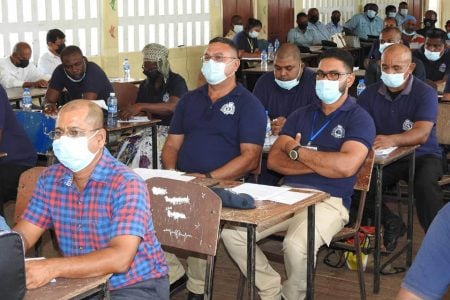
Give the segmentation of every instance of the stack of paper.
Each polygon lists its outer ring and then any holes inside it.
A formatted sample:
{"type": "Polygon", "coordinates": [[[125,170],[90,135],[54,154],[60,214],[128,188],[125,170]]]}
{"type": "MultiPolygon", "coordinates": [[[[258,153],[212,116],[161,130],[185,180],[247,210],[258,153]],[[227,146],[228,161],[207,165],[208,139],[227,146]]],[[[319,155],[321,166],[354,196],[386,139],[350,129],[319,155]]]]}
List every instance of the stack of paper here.
{"type": "Polygon", "coordinates": [[[375,151],[375,155],[378,156],[385,156],[389,154],[396,149],[398,148],[395,146],[391,147],[382,149],[376,149],[375,151]]]}
{"type": "Polygon", "coordinates": [[[134,116],[132,117],[127,120],[119,120],[117,121],[121,123],[132,122],[146,122],[150,121],[147,116],[134,116]]]}
{"type": "Polygon", "coordinates": [[[183,181],[189,181],[195,178],[196,177],[184,175],[186,173],[173,170],[154,169],[140,168],[136,168],[132,170],[145,180],[150,179],[148,178],[159,177],[166,178],[183,181]]]}
{"type": "Polygon", "coordinates": [[[250,195],[256,200],[268,200],[280,203],[289,204],[293,204],[305,199],[312,195],[309,193],[305,193],[297,191],[292,191],[292,188],[288,187],[277,187],[265,185],[255,184],[249,183],[245,183],[238,186],[231,188],[230,190],[236,193],[245,193],[250,195]]]}

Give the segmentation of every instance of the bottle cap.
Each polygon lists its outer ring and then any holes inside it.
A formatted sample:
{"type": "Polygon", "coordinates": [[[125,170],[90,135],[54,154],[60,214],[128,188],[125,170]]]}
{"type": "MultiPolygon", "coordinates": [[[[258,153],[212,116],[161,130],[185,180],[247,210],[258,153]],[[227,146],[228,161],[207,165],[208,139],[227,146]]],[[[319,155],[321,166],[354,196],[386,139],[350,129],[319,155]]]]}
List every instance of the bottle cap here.
{"type": "Polygon", "coordinates": [[[115,96],[115,92],[110,92],[110,96],[115,96]]]}
{"type": "Polygon", "coordinates": [[[359,79],[359,83],[364,83],[364,79],[359,79]]]}

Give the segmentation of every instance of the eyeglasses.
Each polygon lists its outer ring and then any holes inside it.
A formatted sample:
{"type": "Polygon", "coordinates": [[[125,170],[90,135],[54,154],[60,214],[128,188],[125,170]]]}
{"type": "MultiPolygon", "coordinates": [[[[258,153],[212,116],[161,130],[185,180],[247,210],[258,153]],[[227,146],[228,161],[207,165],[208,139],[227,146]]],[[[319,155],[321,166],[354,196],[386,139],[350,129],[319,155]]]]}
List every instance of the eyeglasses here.
{"type": "Polygon", "coordinates": [[[47,134],[50,139],[55,140],[60,138],[64,135],[65,135],[72,138],[76,138],[85,136],[87,132],[92,132],[98,130],[102,128],[97,128],[90,130],[83,130],[76,128],[68,128],[66,131],[58,129],[55,130],[48,133],[47,134]]]}
{"type": "Polygon", "coordinates": [[[234,57],[230,57],[221,55],[213,55],[211,56],[207,54],[204,54],[201,58],[202,62],[207,62],[211,60],[211,59],[216,62],[224,62],[226,58],[227,59],[231,59],[233,60],[238,58],[234,57]]]}
{"type": "Polygon", "coordinates": [[[346,75],[351,74],[352,73],[347,73],[331,72],[326,73],[320,70],[316,72],[316,79],[321,80],[325,78],[332,81],[336,81],[340,79],[340,77],[346,75]]]}

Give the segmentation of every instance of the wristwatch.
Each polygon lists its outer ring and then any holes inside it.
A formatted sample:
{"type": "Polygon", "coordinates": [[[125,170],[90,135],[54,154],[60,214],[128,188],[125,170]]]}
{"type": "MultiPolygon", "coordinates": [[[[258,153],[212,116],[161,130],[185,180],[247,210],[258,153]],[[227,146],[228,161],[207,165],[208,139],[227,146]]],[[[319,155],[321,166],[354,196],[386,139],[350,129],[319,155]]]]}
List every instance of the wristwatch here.
{"type": "Polygon", "coordinates": [[[299,145],[295,147],[291,150],[290,149],[289,155],[290,159],[294,160],[294,161],[298,159],[299,158],[298,149],[302,147],[299,145]]]}

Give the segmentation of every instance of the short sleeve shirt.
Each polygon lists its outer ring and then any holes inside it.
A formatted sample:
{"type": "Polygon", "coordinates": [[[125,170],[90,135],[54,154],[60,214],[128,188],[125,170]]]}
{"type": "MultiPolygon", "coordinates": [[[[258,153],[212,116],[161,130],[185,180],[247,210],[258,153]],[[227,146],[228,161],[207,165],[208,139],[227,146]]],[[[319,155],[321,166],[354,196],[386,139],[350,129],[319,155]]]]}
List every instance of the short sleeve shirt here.
{"type": "Polygon", "coordinates": [[[252,53],[258,48],[258,41],[256,38],[252,38],[248,36],[248,34],[244,31],[242,31],[238,33],[233,37],[233,41],[238,49],[240,50],[244,50],[245,52],[252,53]]]}
{"type": "Polygon", "coordinates": [[[305,32],[303,32],[298,28],[300,27],[297,27],[290,29],[287,36],[287,41],[296,45],[299,46],[309,47],[309,46],[313,45],[314,41],[316,38],[315,32],[311,29],[307,28],[305,32]]]}
{"type": "Polygon", "coordinates": [[[112,86],[104,71],[99,66],[93,62],[86,62],[86,74],[84,79],[80,82],[73,82],[65,74],[62,63],[56,68],[49,83],[49,88],[61,91],[65,88],[69,94],[71,99],[81,99],[84,93],[97,93],[97,99],[102,99],[106,101],[113,90],[112,86]]]}
{"type": "MultiPolygon", "coordinates": [[[[356,141],[361,143],[370,149],[375,137],[375,127],[372,119],[366,111],[356,104],[354,98],[349,97],[342,106],[328,116],[323,113],[320,104],[314,104],[298,109],[289,116],[280,134],[295,137],[297,133],[301,133],[301,145],[305,146],[312,140],[310,146],[317,147],[317,151],[334,152],[339,151],[344,143],[348,141],[356,141]],[[311,137],[318,132],[320,133],[314,138],[311,137]]],[[[312,187],[326,192],[335,197],[339,197],[343,199],[344,206],[349,210],[351,202],[351,197],[356,179],[356,174],[350,177],[344,178],[328,178],[315,173],[300,175],[289,175],[285,176],[285,184],[292,186],[301,186],[312,187]]]]}
{"type": "Polygon", "coordinates": [[[383,28],[383,21],[379,16],[375,16],[373,20],[370,20],[365,13],[360,13],[355,15],[345,23],[344,27],[349,29],[353,31],[358,37],[366,39],[368,38],[368,35],[379,36],[383,28]]]}
{"type": "Polygon", "coordinates": [[[314,72],[308,68],[304,68],[298,85],[290,90],[281,88],[275,81],[275,77],[273,72],[267,73],[260,77],[256,83],[253,93],[261,102],[267,111],[270,118],[273,119],[279,117],[283,117],[287,118],[292,112],[299,108],[312,103],[318,103],[319,101],[315,92],[315,79],[314,72]]]}
{"type": "MultiPolygon", "coordinates": [[[[379,82],[369,86],[361,93],[358,102],[374,119],[377,134],[387,135],[400,134],[411,129],[414,123],[418,121],[428,121],[435,124],[437,119],[438,104],[436,91],[425,83],[413,76],[409,79],[407,87],[394,99],[391,99],[384,84],[379,82]]],[[[441,157],[441,150],[437,142],[435,125],[433,127],[427,141],[416,150],[416,157],[427,154],[441,157]]]]}
{"type": "Polygon", "coordinates": [[[436,61],[431,61],[426,58],[424,54],[424,45],[421,48],[414,51],[413,55],[422,61],[425,67],[426,74],[426,78],[430,80],[435,81],[442,80],[446,74],[450,74],[450,50],[448,49],[444,50],[444,54],[436,61]]]}
{"type": "Polygon", "coordinates": [[[178,103],[172,121],[168,134],[184,135],[183,143],[178,153],[177,162],[177,169],[187,172],[195,172],[206,173],[221,167],[236,157],[240,155],[240,143],[248,143],[262,146],[264,142],[267,117],[263,107],[256,97],[241,85],[239,83],[231,92],[213,103],[208,95],[208,84],[186,94],[178,103]]]}
{"type": "MultiPolygon", "coordinates": [[[[185,94],[188,90],[186,83],[183,77],[176,73],[170,72],[167,81],[163,83],[159,90],[155,89],[154,81],[147,78],[139,87],[136,103],[164,103],[168,102],[170,96],[174,96],[180,98],[185,94]]],[[[169,126],[172,116],[172,114],[165,116],[154,114],[154,118],[162,120],[160,125],[169,126]]]]}
{"type": "Polygon", "coordinates": [[[17,120],[9,102],[7,95],[4,89],[0,85],[0,129],[3,131],[0,139],[0,152],[4,152],[8,155],[0,159],[0,165],[13,164],[27,166],[36,166],[37,154],[29,138],[21,125],[17,120]]]}
{"type": "Polygon", "coordinates": [[[310,29],[314,31],[315,33],[315,38],[313,42],[315,44],[321,44],[321,41],[324,40],[328,40],[331,38],[331,34],[324,24],[323,24],[319,21],[318,21],[314,24],[308,21],[308,29],[310,29]]]}
{"type": "Polygon", "coordinates": [[[73,181],[73,173],[61,164],[53,165],[44,171],[38,181],[30,203],[22,218],[43,229],[54,228],[58,239],[59,245],[64,256],[79,256],[108,247],[110,241],[115,237],[123,235],[132,235],[142,238],[130,268],[126,272],[114,274],[109,281],[111,289],[116,289],[150,279],[163,277],[169,272],[165,260],[164,254],[155,234],[150,207],[150,200],[147,188],[143,180],[129,168],[118,161],[109,154],[108,150],[104,149],[102,157],[95,168],[83,192],[79,192],[73,181]]]}

